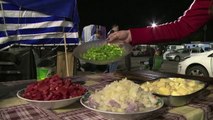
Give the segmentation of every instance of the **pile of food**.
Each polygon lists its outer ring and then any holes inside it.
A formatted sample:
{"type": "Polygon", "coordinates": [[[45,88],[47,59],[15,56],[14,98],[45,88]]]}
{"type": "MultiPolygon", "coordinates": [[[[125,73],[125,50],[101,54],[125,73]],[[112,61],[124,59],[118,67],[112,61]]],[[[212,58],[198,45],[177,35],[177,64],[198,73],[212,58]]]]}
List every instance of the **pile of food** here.
{"type": "Polygon", "coordinates": [[[95,109],[101,110],[104,111],[116,112],[127,113],[139,112],[144,110],[147,108],[155,108],[159,106],[159,99],[155,96],[150,93],[151,92],[146,92],[141,89],[140,85],[137,84],[125,78],[119,81],[115,81],[110,84],[105,86],[102,90],[98,91],[96,91],[92,94],[91,94],[86,102],[87,105],[95,109]]]}
{"type": "Polygon", "coordinates": [[[199,81],[191,80],[180,78],[162,78],[153,82],[146,82],[141,85],[141,87],[144,91],[148,91],[154,93],[155,93],[162,95],[166,95],[179,96],[191,94],[200,90],[203,88],[204,88],[205,84],[204,83],[199,81]]]}
{"type": "Polygon", "coordinates": [[[107,60],[112,60],[122,56],[124,53],[124,49],[120,47],[118,46],[120,45],[114,44],[105,44],[101,46],[92,47],[87,50],[83,55],[82,57],[85,59],[90,60],[100,61],[107,60]]]}
{"type": "Polygon", "coordinates": [[[53,76],[48,78],[46,78],[42,81],[38,81],[29,85],[28,85],[23,94],[22,97],[32,100],[56,100],[72,98],[74,97],[81,96],[86,92],[86,89],[79,84],[73,83],[72,82],[70,79],[63,79],[56,75],[53,76]]]}

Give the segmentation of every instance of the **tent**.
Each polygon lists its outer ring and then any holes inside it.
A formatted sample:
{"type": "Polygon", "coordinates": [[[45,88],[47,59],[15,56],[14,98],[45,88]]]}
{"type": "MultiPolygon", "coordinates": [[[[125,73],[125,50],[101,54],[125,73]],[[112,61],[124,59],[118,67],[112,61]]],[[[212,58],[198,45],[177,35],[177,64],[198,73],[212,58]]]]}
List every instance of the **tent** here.
{"type": "Polygon", "coordinates": [[[78,45],[79,42],[78,37],[78,26],[79,20],[77,8],[77,0],[41,0],[43,1],[37,0],[0,0],[0,50],[5,49],[12,46],[17,44],[23,46],[32,46],[30,45],[42,46],[64,45],[64,39],[66,39],[66,45],[78,45]]]}
{"type": "MultiPolygon", "coordinates": [[[[77,8],[77,0],[0,0],[0,50],[4,50],[11,47],[16,45],[21,46],[62,46],[67,46],[67,45],[71,46],[78,45],[79,43],[78,29],[79,19],[77,8]]],[[[22,55],[17,54],[18,57],[23,58],[22,55]]],[[[66,65],[68,65],[68,60],[66,57],[66,65]]],[[[32,66],[30,62],[29,65],[24,66],[32,66]]],[[[29,71],[26,69],[22,71],[29,71]]],[[[28,55],[27,58],[31,58],[28,55]]],[[[67,70],[69,68],[66,66],[67,70]]],[[[66,48],[65,51],[66,54],[66,48]]]]}

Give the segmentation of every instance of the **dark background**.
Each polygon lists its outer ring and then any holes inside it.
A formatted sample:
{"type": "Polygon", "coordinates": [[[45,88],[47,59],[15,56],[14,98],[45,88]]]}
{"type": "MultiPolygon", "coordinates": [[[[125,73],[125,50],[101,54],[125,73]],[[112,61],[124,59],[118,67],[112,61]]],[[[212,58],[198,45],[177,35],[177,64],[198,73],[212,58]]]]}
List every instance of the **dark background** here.
{"type": "MultiPolygon", "coordinates": [[[[177,19],[182,15],[186,9],[188,9],[193,1],[194,0],[78,0],[78,10],[80,18],[80,25],[79,23],[80,30],[80,34],[81,32],[83,27],[88,25],[90,24],[94,24],[106,26],[107,30],[109,30],[113,24],[118,24],[120,27],[120,29],[127,29],[131,27],[144,27],[149,25],[153,22],[155,21],[156,23],[160,24],[173,21],[177,19]]],[[[213,34],[212,36],[213,31],[212,26],[213,26],[212,21],[208,23],[207,36],[207,40],[209,41],[213,41],[213,34]]],[[[187,39],[194,39],[198,40],[203,39],[203,30],[201,27],[201,29],[187,39]]]]}

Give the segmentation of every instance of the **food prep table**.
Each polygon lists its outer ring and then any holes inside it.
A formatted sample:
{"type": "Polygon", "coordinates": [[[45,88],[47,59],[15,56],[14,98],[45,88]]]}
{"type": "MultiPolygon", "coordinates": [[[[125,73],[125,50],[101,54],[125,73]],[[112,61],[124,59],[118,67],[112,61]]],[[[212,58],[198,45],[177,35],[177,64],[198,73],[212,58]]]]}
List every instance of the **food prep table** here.
{"type": "MultiPolygon", "coordinates": [[[[74,76],[72,79],[81,83],[88,89],[91,90],[100,89],[111,82],[115,80],[119,80],[124,77],[125,77],[139,81],[142,80],[147,81],[162,77],[179,77],[195,79],[206,81],[209,85],[207,89],[201,93],[189,104],[184,106],[178,107],[164,106],[159,112],[159,116],[154,118],[147,118],[147,120],[151,119],[154,120],[209,120],[213,119],[213,83],[212,85],[213,80],[212,78],[194,77],[182,75],[149,71],[144,70],[142,71],[131,72],[125,73],[104,73],[94,74],[82,76],[74,76]]],[[[16,81],[0,82],[0,89],[1,93],[5,93],[0,95],[0,120],[59,120],[107,120],[99,115],[85,108],[81,105],[79,101],[66,107],[58,109],[53,110],[49,110],[37,107],[30,104],[20,99],[16,96],[16,92],[21,89],[25,87],[30,83],[36,80],[19,80],[21,81],[16,81]]]]}

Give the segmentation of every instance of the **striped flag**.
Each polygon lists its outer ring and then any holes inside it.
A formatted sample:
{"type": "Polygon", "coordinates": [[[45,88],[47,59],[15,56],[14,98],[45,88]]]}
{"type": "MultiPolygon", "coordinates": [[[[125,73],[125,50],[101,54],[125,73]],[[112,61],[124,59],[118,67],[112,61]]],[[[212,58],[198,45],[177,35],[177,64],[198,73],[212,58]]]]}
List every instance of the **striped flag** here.
{"type": "MultiPolygon", "coordinates": [[[[33,10],[26,8],[30,6],[24,7],[26,4],[19,6],[15,3],[13,3],[13,0],[6,0],[7,2],[0,0],[0,48],[1,50],[9,47],[16,44],[24,46],[29,46],[33,45],[38,46],[47,46],[60,45],[64,45],[64,38],[66,35],[66,41],[67,45],[75,45],[79,44],[78,35],[78,18],[77,14],[71,14],[72,18],[68,15],[61,15],[61,16],[56,13],[57,14],[46,14],[49,13],[45,11],[43,12],[33,10]]],[[[47,2],[46,4],[46,9],[48,9],[52,6],[47,6],[47,2]]],[[[76,5],[74,8],[68,8],[71,9],[76,9],[76,5]]],[[[61,1],[59,0],[50,0],[52,1],[61,1]]],[[[76,1],[74,0],[65,0],[68,1],[76,1]]],[[[61,11],[62,13],[67,12],[65,11],[61,11]]],[[[31,0],[31,1],[35,2],[35,0],[31,0]]],[[[72,10],[76,12],[78,11],[76,10],[72,10]]],[[[28,0],[29,4],[30,0],[28,0]]],[[[67,9],[68,10],[66,11],[71,11],[67,9]]],[[[60,5],[59,8],[61,8],[60,5]]],[[[22,0],[25,1],[27,0],[22,0]]]]}

